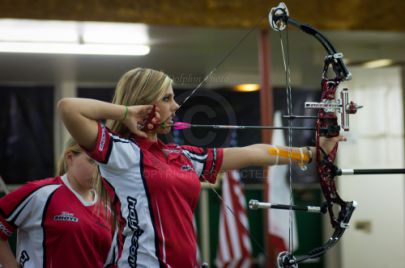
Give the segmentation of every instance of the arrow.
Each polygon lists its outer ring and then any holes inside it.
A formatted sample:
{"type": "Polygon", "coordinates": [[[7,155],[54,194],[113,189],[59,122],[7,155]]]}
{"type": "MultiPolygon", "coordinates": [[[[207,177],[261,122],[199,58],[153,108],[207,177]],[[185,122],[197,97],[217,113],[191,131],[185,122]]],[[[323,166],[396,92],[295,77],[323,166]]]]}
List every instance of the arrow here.
{"type": "Polygon", "coordinates": [[[265,126],[261,126],[233,125],[212,125],[196,124],[192,124],[184,122],[176,122],[171,125],[167,125],[163,124],[162,125],[163,128],[168,127],[172,127],[176,130],[182,130],[192,128],[202,128],[223,129],[262,129],[281,130],[285,130],[289,129],[298,130],[311,130],[313,131],[317,130],[313,127],[285,127],[265,126]]]}

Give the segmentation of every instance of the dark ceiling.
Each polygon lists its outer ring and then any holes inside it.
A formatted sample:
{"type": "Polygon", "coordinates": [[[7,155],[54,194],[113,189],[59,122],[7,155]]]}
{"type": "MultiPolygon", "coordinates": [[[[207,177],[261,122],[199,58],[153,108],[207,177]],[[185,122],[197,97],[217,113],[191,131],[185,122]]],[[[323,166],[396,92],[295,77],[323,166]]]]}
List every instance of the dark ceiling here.
{"type": "MultiPolygon", "coordinates": [[[[155,25],[196,26],[213,27],[253,27],[260,23],[263,27],[267,27],[267,23],[263,19],[270,8],[278,4],[278,1],[248,0],[143,0],[58,0],[2,0],[0,4],[0,17],[7,18],[49,19],[68,20],[93,21],[139,22],[155,25]]],[[[405,1],[401,0],[344,0],[336,1],[314,0],[289,0],[285,1],[291,12],[291,16],[298,20],[303,21],[323,30],[405,31],[405,1]]]]}

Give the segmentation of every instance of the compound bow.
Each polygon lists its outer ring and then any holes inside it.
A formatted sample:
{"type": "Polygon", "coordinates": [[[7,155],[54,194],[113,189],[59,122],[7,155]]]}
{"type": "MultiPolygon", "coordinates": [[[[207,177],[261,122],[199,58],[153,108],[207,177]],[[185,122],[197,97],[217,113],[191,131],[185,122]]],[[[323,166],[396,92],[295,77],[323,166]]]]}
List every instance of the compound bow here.
{"type": "MultiPolygon", "coordinates": [[[[337,192],[335,179],[337,167],[334,164],[338,147],[337,144],[329,154],[326,154],[320,146],[320,136],[333,137],[340,135],[340,130],[349,131],[349,114],[356,113],[360,106],[349,100],[349,94],[346,88],[340,91],[340,99],[336,98],[337,89],[341,82],[351,79],[351,75],[343,61],[343,54],[338,52],[327,38],[317,30],[310,26],[299,22],[289,17],[288,9],[284,3],[280,3],[279,5],[271,10],[269,14],[269,18],[270,26],[276,31],[283,31],[289,24],[314,37],[320,42],[327,52],[324,62],[321,85],[321,99],[319,103],[311,102],[305,102],[305,108],[314,109],[318,109],[318,114],[315,127],[316,137],[316,161],[321,187],[325,200],[319,211],[324,213],[328,212],[331,224],[334,231],[332,235],[327,242],[322,245],[311,250],[302,256],[296,257],[290,252],[282,252],[278,255],[277,262],[278,267],[298,267],[298,263],[302,262],[308,259],[317,257],[323,254],[338,242],[348,227],[351,216],[357,205],[355,201],[344,201],[337,192]],[[341,115],[340,125],[338,124],[337,113],[341,115]],[[340,208],[337,214],[334,208],[340,208]],[[328,76],[332,73],[332,77],[328,76]]],[[[288,118],[294,118],[289,114],[288,118]]]]}
{"type": "MultiPolygon", "coordinates": [[[[336,112],[341,112],[341,126],[345,131],[349,130],[349,115],[354,113],[361,107],[350,101],[349,103],[348,89],[341,90],[341,99],[335,99],[335,94],[338,87],[342,81],[350,79],[351,75],[344,64],[342,59],[343,57],[342,53],[337,53],[334,47],[325,36],[310,26],[302,24],[290,18],[288,14],[288,10],[284,3],[280,3],[278,7],[272,9],[269,14],[270,26],[277,31],[281,31],[285,29],[288,24],[294,25],[303,31],[315,37],[323,45],[327,52],[324,63],[322,83],[322,92],[321,103],[308,102],[305,104],[306,108],[312,108],[319,109],[316,125],[314,129],[316,133],[316,158],[322,191],[326,199],[325,204],[321,207],[302,207],[290,205],[272,205],[268,203],[261,203],[255,200],[250,200],[250,208],[254,209],[259,208],[271,208],[301,210],[312,212],[329,212],[330,219],[333,227],[335,230],[331,237],[325,244],[310,251],[303,256],[296,258],[289,252],[280,252],[277,262],[279,267],[297,267],[297,264],[308,259],[317,257],[323,254],[337,243],[349,225],[350,218],[356,206],[356,201],[349,202],[342,200],[336,191],[335,178],[337,169],[333,163],[336,157],[337,145],[327,156],[323,151],[319,144],[319,139],[321,136],[332,137],[338,136],[341,128],[337,122],[336,112]],[[333,70],[335,77],[331,78],[327,77],[329,69],[333,70]],[[340,205],[339,215],[335,215],[333,208],[340,205]]],[[[178,122],[173,125],[176,129],[186,129],[192,127],[229,128],[278,128],[271,126],[240,126],[196,125],[182,122],[178,122]]],[[[213,72],[212,70],[207,76],[185,99],[181,104],[180,107],[195,93],[213,72]]],[[[290,119],[301,117],[289,115],[290,119]]],[[[286,129],[300,129],[291,126],[286,129]]],[[[226,58],[232,53],[228,53],[226,58]]],[[[231,52],[236,49],[232,48],[231,52]]],[[[223,59],[219,65],[224,61],[223,59]]],[[[218,66],[213,69],[216,70],[218,66]]]]}

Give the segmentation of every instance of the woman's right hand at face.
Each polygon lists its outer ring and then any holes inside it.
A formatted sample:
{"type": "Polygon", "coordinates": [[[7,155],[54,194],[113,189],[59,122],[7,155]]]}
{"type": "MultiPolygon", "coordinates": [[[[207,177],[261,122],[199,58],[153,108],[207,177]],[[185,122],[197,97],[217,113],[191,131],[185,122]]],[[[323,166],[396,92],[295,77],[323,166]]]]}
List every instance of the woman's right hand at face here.
{"type": "Polygon", "coordinates": [[[128,128],[131,132],[138,136],[146,138],[147,136],[146,132],[153,129],[155,125],[160,123],[160,117],[159,110],[156,106],[150,105],[138,105],[134,106],[128,106],[128,114],[126,118],[122,121],[128,128]]]}

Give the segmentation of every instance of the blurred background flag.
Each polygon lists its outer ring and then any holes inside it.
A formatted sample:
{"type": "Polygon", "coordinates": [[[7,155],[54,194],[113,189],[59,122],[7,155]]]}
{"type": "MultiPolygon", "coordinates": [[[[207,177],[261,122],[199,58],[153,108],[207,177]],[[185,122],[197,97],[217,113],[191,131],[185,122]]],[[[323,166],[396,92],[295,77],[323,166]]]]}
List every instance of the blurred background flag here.
{"type": "Polygon", "coordinates": [[[246,203],[244,194],[241,185],[239,172],[235,171],[229,171],[224,174],[222,186],[222,195],[223,199],[220,211],[219,234],[219,241],[216,262],[217,267],[251,267],[251,252],[252,254],[251,244],[248,232],[249,228],[248,220],[246,214],[246,203]]]}
{"type": "MultiPolygon", "coordinates": [[[[275,248],[276,253],[288,250],[289,246],[289,221],[290,223],[289,211],[285,210],[271,209],[268,214],[269,216],[268,221],[269,225],[268,227],[269,243],[271,243],[271,248],[275,248]]],[[[268,192],[267,199],[271,203],[290,204],[290,190],[287,181],[288,165],[280,165],[278,166],[271,166],[268,170],[268,192]]],[[[286,145],[283,133],[283,131],[273,131],[272,143],[273,145],[282,146],[286,145]]],[[[295,216],[293,211],[292,224],[292,233],[293,231],[292,240],[292,250],[296,250],[298,247],[298,237],[295,216]]],[[[281,111],[276,111],[274,115],[274,126],[282,126],[281,111]]]]}

